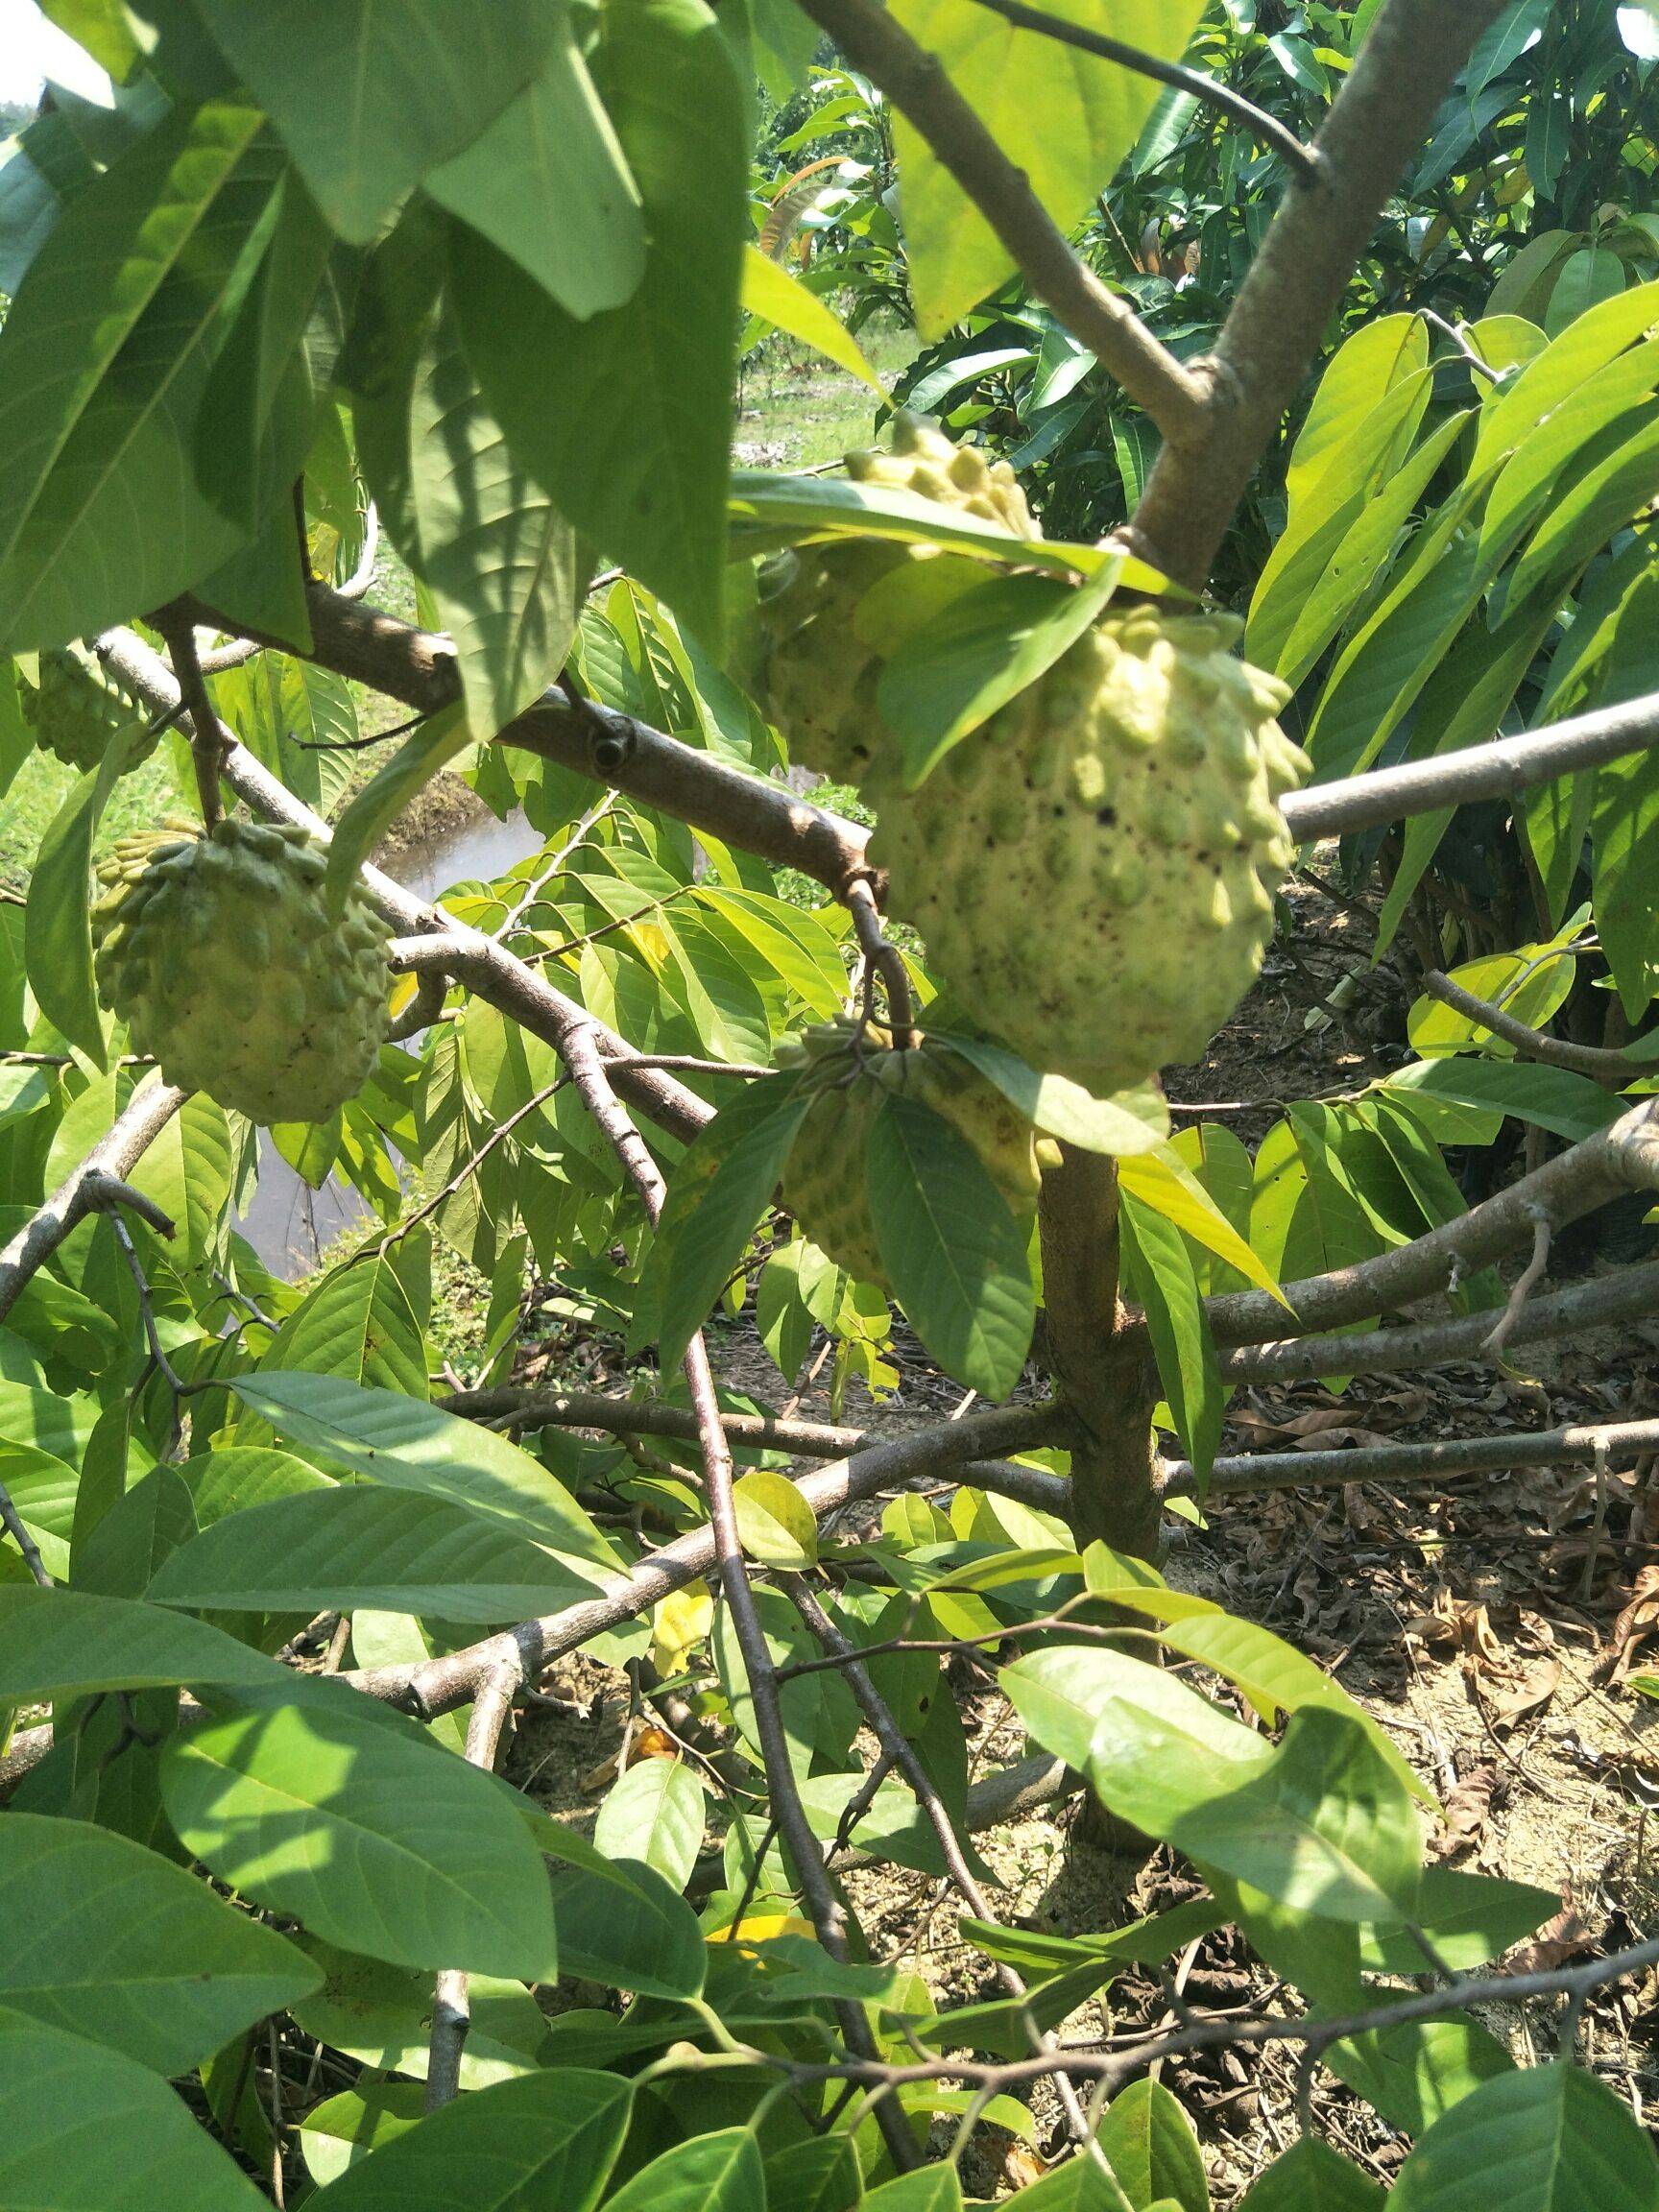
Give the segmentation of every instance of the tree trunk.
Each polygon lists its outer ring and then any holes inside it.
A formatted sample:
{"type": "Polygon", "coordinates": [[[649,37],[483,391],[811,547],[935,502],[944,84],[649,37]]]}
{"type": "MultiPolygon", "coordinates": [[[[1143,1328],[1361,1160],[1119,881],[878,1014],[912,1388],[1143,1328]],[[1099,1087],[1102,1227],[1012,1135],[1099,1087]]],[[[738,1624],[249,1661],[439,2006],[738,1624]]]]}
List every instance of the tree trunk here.
{"type": "Polygon", "coordinates": [[[1116,1166],[1109,1158],[1062,1145],[1060,1164],[1043,1174],[1040,1226],[1048,1362],[1054,1381],[1087,1432],[1071,1454],[1072,1525],[1080,1545],[1100,1540],[1118,1551],[1150,1560],[1157,1555],[1161,1515],[1151,1418],[1160,1391],[1147,1358],[1118,1344],[1124,1314],[1118,1295],[1118,1191],[1116,1166]]]}

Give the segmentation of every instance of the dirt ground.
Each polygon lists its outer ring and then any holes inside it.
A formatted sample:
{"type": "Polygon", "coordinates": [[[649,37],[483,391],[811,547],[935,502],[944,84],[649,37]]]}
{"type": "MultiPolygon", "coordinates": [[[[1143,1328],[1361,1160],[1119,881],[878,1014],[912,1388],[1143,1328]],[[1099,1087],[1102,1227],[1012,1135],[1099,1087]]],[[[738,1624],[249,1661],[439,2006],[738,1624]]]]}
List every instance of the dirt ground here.
{"type": "MultiPolygon", "coordinates": [[[[1659,1806],[1659,1710],[1627,1678],[1659,1662],[1659,1508],[1649,1465],[1605,1470],[1524,1470],[1385,1491],[1375,1484],[1224,1500],[1200,1527],[1173,1523],[1168,1577],[1285,1636],[1313,1656],[1387,1728],[1444,1808],[1426,1830],[1431,1862],[1538,1885],[1562,1896],[1562,1912],[1526,1946],[1527,1964],[1551,1964],[1644,1939],[1659,1926],[1659,1868],[1651,1864],[1647,1808],[1659,1806]]],[[[1318,1384],[1243,1391],[1234,1401],[1223,1452],[1454,1436],[1659,1413],[1659,1325],[1568,1339],[1511,1367],[1461,1363],[1420,1376],[1361,1378],[1338,1398],[1318,1384]]],[[[1170,1095],[1251,1106],[1229,1123],[1254,1144],[1283,1101],[1366,1080],[1405,1056],[1401,980],[1369,974],[1358,919],[1304,889],[1296,960],[1271,954],[1263,981],[1201,1070],[1175,1071],[1170,1095]],[[1310,1030],[1306,1013],[1348,974],[1360,981],[1349,1014],[1310,1030]]],[[[1192,1894],[1191,1879],[1165,1854],[1108,1849],[1075,1799],[975,1839],[994,1878],[998,1917],[1064,1934],[1097,1932],[1192,1894]]],[[[1297,2133],[1293,2052],[1176,2061],[1162,2077],[1193,2117],[1221,2212],[1297,2133]]],[[[932,1879],[884,1864],[848,1873],[847,1889],[873,1953],[914,1968],[942,2004],[997,1994],[989,1962],[959,1936],[955,1896],[932,1879]]],[[[515,1769],[555,1812],[583,1820],[595,1807],[629,1712],[627,1677],[578,1656],[559,1687],[571,1708],[534,1715],[515,1751],[515,1769]]],[[[1174,1982],[1133,1971],[1108,1991],[1117,2029],[1170,2018],[1171,1996],[1202,2009],[1279,2004],[1275,1980],[1224,1930],[1173,1961],[1174,1982]]],[[[1605,1993],[1585,2011],[1579,2051],[1645,2116],[1659,2093],[1650,1983],[1605,1993]]],[[[1323,2070],[1313,2104],[1320,2130],[1379,2179],[1390,2179],[1408,2145],[1323,2070]]],[[[955,1660],[950,1678],[969,1731],[974,1779],[1021,1757],[1026,1747],[984,1664],[955,1660]]],[[[1065,2143],[1052,2099],[1039,2094],[1034,2146],[982,2126],[965,2180],[987,2196],[1027,2182],[1065,2143]]],[[[961,1394],[917,1359],[885,1407],[849,1404],[844,1418],[881,1427],[938,1418],[961,1394]]],[[[720,1353],[724,1379],[781,1407],[791,1397],[750,1335],[733,1331],[720,1353]]],[[[1551,2055],[1554,2018],[1549,2006],[1485,2016],[1521,2060],[1551,2055]]],[[[1098,2000],[1065,2025],[1069,2040],[1106,2024],[1098,2000]]],[[[801,1413],[830,1416],[821,1382],[801,1387],[801,1413]]],[[[622,1381],[591,1344],[584,1360],[593,1381],[622,1381]]]]}

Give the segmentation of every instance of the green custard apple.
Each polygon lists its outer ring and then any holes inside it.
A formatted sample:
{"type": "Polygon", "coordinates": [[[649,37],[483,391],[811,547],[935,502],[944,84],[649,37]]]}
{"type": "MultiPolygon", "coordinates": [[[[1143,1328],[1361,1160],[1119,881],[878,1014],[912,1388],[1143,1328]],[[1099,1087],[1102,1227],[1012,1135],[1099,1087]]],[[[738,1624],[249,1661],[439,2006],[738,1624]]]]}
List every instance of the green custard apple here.
{"type": "Polygon", "coordinates": [[[38,654],[38,685],[23,687],[22,709],[40,745],[67,765],[84,774],[98,766],[114,738],[141,718],[92,651],[78,644],[38,654]]]}
{"type": "Polygon", "coordinates": [[[888,1090],[902,1090],[933,1110],[969,1142],[1018,1219],[1029,1220],[1036,1208],[1039,1185],[1038,1142],[1031,1125],[1006,1096],[958,1054],[925,1039],[903,1052],[893,1048],[890,1031],[845,1018],[810,1028],[779,1048],[781,1064],[805,1069],[815,1094],[789,1154],[782,1180],[782,1200],[806,1238],[855,1277],[891,1292],[880,1252],[868,1191],[867,1149],[875,1115],[888,1090]]]}
{"type": "MultiPolygon", "coordinates": [[[[759,582],[760,687],[770,717],[785,736],[794,761],[839,782],[865,780],[880,742],[875,698],[882,661],[857,639],[854,626],[859,604],[869,590],[905,564],[932,558],[938,548],[866,538],[849,538],[780,554],[763,565],[759,582]]],[[[889,445],[848,455],[847,471],[855,482],[911,493],[954,513],[973,515],[1029,541],[1040,535],[1012,469],[973,447],[959,446],[930,423],[902,411],[892,419],[889,445]]]]}
{"type": "Polygon", "coordinates": [[[1274,895],[1294,855],[1279,800],[1307,774],[1308,758],[1276,726],[1287,687],[1236,657],[1240,623],[1229,615],[1169,615],[1146,608],[1100,621],[1039,680],[951,750],[918,790],[884,789],[870,858],[889,872],[888,910],[922,932],[931,971],[973,1009],[976,1018],[1034,1066],[1064,1074],[1101,1094],[1200,1055],[1256,978],[1272,930],[1274,895]]]}
{"type": "Polygon", "coordinates": [[[374,1067],[389,1022],[388,926],[355,886],[336,918],[325,899],[325,850],[302,829],[225,819],[206,835],[170,830],[123,840],[99,873],[106,887],[93,911],[99,996],[126,1022],[134,1049],[154,1056],[169,1083],[206,1094],[259,1123],[323,1120],[362,1088],[374,1067]]]}

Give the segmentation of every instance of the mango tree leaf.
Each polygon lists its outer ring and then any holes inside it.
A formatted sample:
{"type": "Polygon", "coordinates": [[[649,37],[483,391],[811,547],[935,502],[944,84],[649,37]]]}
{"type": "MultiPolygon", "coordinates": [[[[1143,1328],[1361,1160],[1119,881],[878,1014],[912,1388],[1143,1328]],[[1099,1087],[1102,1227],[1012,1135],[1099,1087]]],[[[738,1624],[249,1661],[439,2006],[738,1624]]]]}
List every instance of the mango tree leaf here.
{"type": "MultiPolygon", "coordinates": [[[[902,27],[939,60],[1010,159],[1026,173],[1039,199],[1063,230],[1070,230],[1132,148],[1158,96],[1153,81],[989,16],[966,0],[902,0],[895,12],[902,27]]],[[[903,221],[919,325],[924,341],[935,340],[1014,272],[1012,257],[907,119],[901,113],[895,123],[899,164],[904,179],[903,221]]],[[[1111,14],[1113,36],[1162,59],[1179,60],[1202,13],[1202,0],[1121,0],[1111,14]]],[[[1057,12],[1072,23],[1095,22],[1089,0],[1062,0],[1057,12]]]]}
{"type": "Polygon", "coordinates": [[[181,2075],[267,2014],[285,2010],[319,1985],[321,1976],[297,1947],[274,1931],[226,1906],[204,1884],[122,1836],[81,1820],[48,1818],[13,1811],[0,1823],[0,2006],[109,2047],[164,2076],[181,2075]]]}
{"type": "Polygon", "coordinates": [[[388,1390],[361,1388],[340,1379],[312,1374],[271,1373],[239,1379],[232,1386],[244,1404],[299,1445],[376,1482],[445,1499],[530,1537],[567,1557],[610,1568],[617,1563],[611,1547],[568,1491],[537,1460],[507,1438],[430,1405],[388,1390]]]}
{"type": "Polygon", "coordinates": [[[150,2212],[163,2204],[172,2212],[269,2212],[268,2200],[155,2073],[113,2051],[19,2014],[0,2009],[0,2202],[39,2212],[150,2212]]]}
{"type": "Polygon", "coordinates": [[[868,1156],[870,1198],[880,1256],[901,1302],[932,1356],[957,1380],[990,1398],[1005,1398],[1019,1381],[1030,1344],[1036,1310],[1027,1256],[1028,1235],[968,1141],[932,1110],[898,1092],[882,1095],[872,1125],[868,1156]]]}
{"type": "Polygon", "coordinates": [[[279,131],[318,204],[341,236],[359,246],[373,241],[383,218],[427,171],[470,144],[542,69],[564,14],[534,0],[502,0],[482,16],[448,0],[217,0],[204,25],[279,131]]]}
{"type": "Polygon", "coordinates": [[[623,305],[637,291],[645,270],[645,233],[639,193],[575,38],[568,12],[559,10],[545,60],[539,75],[464,152],[426,174],[426,193],[513,259],[566,312],[579,319],[623,305]]]}
{"type": "Polygon", "coordinates": [[[548,1614],[598,1594],[597,1583],[576,1576],[565,1562],[492,1520],[440,1498],[377,1486],[342,1485],[274,1500],[229,1516],[199,1534],[164,1563],[147,1592],[156,1601],[203,1610],[300,1612],[366,1607],[493,1626],[548,1614]]]}
{"type": "Polygon", "coordinates": [[[621,1773],[598,1811],[594,1831],[594,1845],[609,1858],[640,1862],[651,1867],[676,1889],[684,1891],[701,1851],[706,1818],[705,1788],[695,1771],[681,1760],[650,1757],[637,1760],[621,1773]]]}
{"type": "Polygon", "coordinates": [[[463,232],[452,246],[449,272],[465,343],[484,392],[517,458],[582,535],[622,563],[709,637],[721,632],[725,503],[730,471],[729,434],[748,171],[745,96],[720,28],[698,0],[622,0],[605,10],[589,63],[641,194],[648,242],[644,278],[627,302],[578,323],[505,256],[463,232]]]}
{"type": "Polygon", "coordinates": [[[427,2116],[418,2128],[393,2134],[310,2200],[321,2212],[509,2212],[510,2207],[557,2206],[560,2212],[588,2212],[596,2203],[623,2143],[632,2108],[634,2083],[618,2075],[558,2067],[472,2092],[427,2116]]]}
{"type": "Polygon", "coordinates": [[[353,1692],[318,1680],[299,1703],[245,1694],[233,1709],[172,1740],[162,1758],[161,1788],[168,1817],[185,1848],[233,1887],[300,1920],[330,1942],[399,1964],[434,1969],[446,1965],[528,1980],[552,1980],[558,1968],[551,1899],[543,1863],[508,1794],[488,1775],[434,1743],[418,1726],[391,1727],[353,1692]]]}
{"type": "Polygon", "coordinates": [[[1422,2137],[1402,2168],[1390,2201],[1402,2212],[1462,2212],[1472,2202],[1501,2203],[1506,2212],[1648,2212],[1659,2198],[1659,2164],[1652,2144],[1621,2098],[1594,2076],[1572,2065],[1554,2064],[1509,2072],[1474,2089],[1422,2137]]]}

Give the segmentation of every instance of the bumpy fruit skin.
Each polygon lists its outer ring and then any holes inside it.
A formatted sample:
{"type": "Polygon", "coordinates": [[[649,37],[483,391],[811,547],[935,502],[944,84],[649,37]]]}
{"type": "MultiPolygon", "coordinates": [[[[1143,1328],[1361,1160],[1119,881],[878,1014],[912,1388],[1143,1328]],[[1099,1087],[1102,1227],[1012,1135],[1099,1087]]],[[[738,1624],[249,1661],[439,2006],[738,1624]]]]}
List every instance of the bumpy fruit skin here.
{"type": "Polygon", "coordinates": [[[1000,1092],[959,1055],[925,1039],[907,1051],[894,1050],[887,1030],[847,1018],[807,1029],[799,1039],[785,1040],[778,1054],[784,1067],[805,1067],[817,1092],[793,1144],[782,1179],[782,1200],[807,1238],[856,1278],[890,1291],[869,1200],[866,1162],[871,1126],[885,1090],[905,1090],[950,1122],[973,1148],[1018,1218],[1028,1219],[1035,1210],[1039,1187],[1037,1142],[1031,1125],[1000,1092]]]}
{"type": "Polygon", "coordinates": [[[81,645],[40,652],[38,688],[23,689],[23,711],[39,743],[64,763],[84,773],[97,767],[114,737],[139,718],[95,656],[81,645]]]}
{"type": "Polygon", "coordinates": [[[127,1024],[134,1048],[155,1056],[169,1083],[199,1090],[262,1124],[324,1119],[364,1086],[385,1038],[389,1015],[388,926],[354,888],[340,918],[330,916],[324,897],[326,854],[303,830],[222,819],[206,836],[167,832],[123,840],[99,874],[108,888],[93,909],[99,996],[127,1024]]]}
{"type": "MultiPolygon", "coordinates": [[[[931,558],[937,547],[850,538],[779,555],[761,570],[758,616],[762,646],[759,684],[768,713],[787,739],[794,761],[838,781],[861,781],[868,776],[880,742],[875,694],[882,663],[854,636],[857,606],[871,589],[907,563],[931,558]]],[[[1013,535],[1031,540],[1041,535],[1008,463],[991,462],[977,448],[958,446],[934,426],[901,410],[890,424],[890,445],[849,454],[846,468],[854,481],[910,493],[950,511],[993,521],[1013,535]]]]}
{"type": "Polygon", "coordinates": [[[1232,654],[1240,626],[1233,616],[1166,616],[1144,610],[1102,622],[1027,690],[954,749],[916,792],[885,791],[871,860],[889,871],[888,910],[923,932],[931,967],[991,1029],[1030,1062],[1105,1093],[1198,1055],[1251,986],[1272,930],[1273,895],[1294,854],[1278,800],[1304,778],[1309,761],[1274,722],[1286,687],[1232,654]]]}

